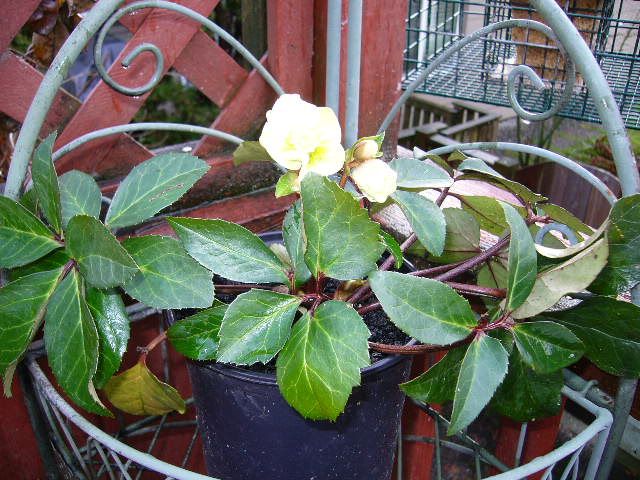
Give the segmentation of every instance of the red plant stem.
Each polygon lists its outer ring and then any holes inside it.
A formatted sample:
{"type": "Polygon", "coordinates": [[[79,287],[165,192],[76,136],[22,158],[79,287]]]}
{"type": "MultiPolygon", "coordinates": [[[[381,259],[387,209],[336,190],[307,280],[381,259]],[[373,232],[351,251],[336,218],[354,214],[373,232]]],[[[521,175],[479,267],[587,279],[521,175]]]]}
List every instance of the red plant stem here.
{"type": "Polygon", "coordinates": [[[218,284],[214,284],[215,290],[223,290],[232,291],[245,290],[249,290],[253,288],[257,288],[267,290],[271,289],[272,287],[266,285],[256,284],[248,284],[234,285],[218,284]]]}
{"type": "Polygon", "coordinates": [[[146,358],[149,352],[166,339],[166,331],[164,331],[150,341],[151,342],[144,347],[140,348],[141,354],[138,360],[139,364],[140,363],[146,364],[146,358]]]}
{"type": "Polygon", "coordinates": [[[449,271],[465,262],[461,261],[455,263],[437,266],[438,267],[433,267],[426,269],[413,271],[408,273],[408,275],[418,276],[423,277],[427,277],[449,271]]]}
{"type": "Polygon", "coordinates": [[[495,244],[486,250],[464,262],[452,269],[438,276],[434,277],[435,280],[444,281],[451,279],[483,263],[508,245],[510,237],[510,235],[507,235],[502,238],[495,244]]]}
{"type": "Polygon", "coordinates": [[[447,351],[456,347],[469,343],[473,338],[473,333],[466,338],[452,344],[443,346],[427,344],[411,345],[395,345],[383,344],[375,342],[368,342],[371,349],[382,353],[406,355],[418,355],[431,352],[447,351]]]}

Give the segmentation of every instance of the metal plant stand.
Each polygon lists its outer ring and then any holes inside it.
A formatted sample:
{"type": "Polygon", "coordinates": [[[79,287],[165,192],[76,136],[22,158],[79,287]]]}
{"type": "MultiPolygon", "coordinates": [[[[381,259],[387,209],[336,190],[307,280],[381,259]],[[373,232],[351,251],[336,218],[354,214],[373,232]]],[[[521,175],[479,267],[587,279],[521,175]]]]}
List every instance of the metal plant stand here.
{"type": "MultiPolygon", "coordinates": [[[[33,381],[35,396],[30,398],[31,407],[39,407],[40,415],[38,425],[43,425],[53,449],[51,457],[66,466],[68,474],[76,478],[140,479],[144,471],[157,472],[161,478],[190,479],[210,478],[188,470],[190,457],[197,434],[195,422],[182,420],[172,415],[146,418],[109,433],[98,428],[73,409],[52,386],[36,360],[44,352],[34,344],[26,361],[26,376],[33,381]],[[153,456],[153,450],[159,437],[173,428],[191,428],[192,439],[185,452],[181,466],[172,465],[153,456]],[[152,434],[147,453],[134,449],[126,443],[129,438],[142,434],[152,434]]],[[[488,25],[472,35],[446,45],[427,67],[415,73],[415,77],[388,115],[380,129],[385,131],[411,94],[430,80],[430,75],[449,63],[463,47],[481,41],[486,34],[516,27],[533,29],[558,42],[558,46],[566,55],[566,80],[560,93],[542,92],[554,98],[543,111],[531,112],[515,93],[521,77],[525,77],[540,91],[545,85],[533,69],[519,64],[511,69],[506,87],[507,97],[518,115],[528,120],[539,120],[551,117],[566,108],[573,96],[574,69],[581,74],[594,106],[608,134],[625,196],[640,191],[640,180],[624,129],[624,123],[602,70],[580,35],[554,0],[530,0],[531,4],[549,26],[527,19],[511,19],[488,25]]],[[[440,475],[440,450],[448,448],[470,455],[478,478],[502,471],[492,478],[519,479],[540,471],[543,478],[595,478],[600,467],[599,478],[606,478],[629,411],[635,380],[623,380],[612,417],[607,400],[590,384],[575,378],[567,373],[564,396],[592,415],[592,421],[582,432],[555,450],[524,465],[509,469],[466,434],[454,439],[441,439],[440,427],[448,421],[427,405],[419,405],[438,425],[434,439],[410,438],[406,440],[433,442],[438,453],[435,474],[440,475]],[[581,468],[580,455],[589,446],[589,458],[581,468]]],[[[142,51],[155,55],[156,67],[152,77],[143,87],[127,88],[110,78],[101,61],[102,42],[107,31],[123,15],[144,8],[164,8],[186,15],[226,41],[254,67],[279,95],[284,91],[256,58],[226,32],[205,17],[182,6],[163,0],[145,0],[131,3],[118,10],[123,0],[100,0],[89,12],[62,47],[44,78],[24,122],[9,171],[5,194],[14,199],[18,197],[41,127],[67,72],[91,37],[97,34],[95,56],[99,74],[113,88],[128,95],[140,95],[152,89],[160,80],[163,62],[160,50],[152,44],[143,44],[133,50],[125,61],[131,64],[142,51]]],[[[349,31],[346,140],[356,140],[360,62],[359,35],[362,18],[362,0],[349,0],[350,27],[349,31]]],[[[57,159],[87,142],[114,134],[144,129],[189,131],[222,139],[237,144],[242,140],[225,132],[197,126],[154,123],[122,125],[91,132],[62,147],[53,156],[57,159]]],[[[339,38],[341,1],[330,0],[328,28],[327,103],[333,106],[338,105],[340,43],[339,38]]],[[[607,194],[607,189],[599,180],[568,159],[546,151],[542,155],[567,167],[607,194]]],[[[517,149],[531,152],[533,147],[512,144],[478,143],[439,149],[440,153],[457,149],[517,149]]],[[[518,451],[522,451],[527,432],[524,425],[518,451]]],[[[640,299],[637,288],[632,295],[636,304],[640,299]]],[[[150,312],[144,310],[136,314],[139,318],[150,312]]]]}

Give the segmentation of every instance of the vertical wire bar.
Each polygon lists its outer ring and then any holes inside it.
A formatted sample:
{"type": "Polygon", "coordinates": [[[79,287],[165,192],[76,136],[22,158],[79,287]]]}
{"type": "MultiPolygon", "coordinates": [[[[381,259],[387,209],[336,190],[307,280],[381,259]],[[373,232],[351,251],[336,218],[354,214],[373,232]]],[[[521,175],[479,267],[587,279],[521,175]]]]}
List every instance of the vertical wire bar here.
{"type": "Polygon", "coordinates": [[[434,427],[435,446],[436,466],[436,480],[442,480],[442,475],[441,452],[441,444],[439,426],[439,418],[432,416],[432,418],[435,424],[434,427]]]}
{"type": "Polygon", "coordinates": [[[333,110],[336,115],[339,115],[340,92],[340,72],[341,50],[341,32],[342,10],[342,0],[328,0],[327,24],[326,65],[326,87],[325,91],[326,105],[333,110]]]}
{"type": "Polygon", "coordinates": [[[87,478],[92,479],[93,476],[85,463],[84,459],[80,453],[78,449],[74,439],[65,422],[66,418],[62,418],[57,408],[53,408],[53,413],[56,418],[58,423],[62,430],[65,437],[71,448],[74,455],[78,461],[81,468],[83,472],[87,478]]]}
{"type": "Polygon", "coordinates": [[[347,62],[346,102],[345,143],[348,148],[353,145],[357,139],[358,131],[360,78],[361,53],[362,20],[363,4],[363,0],[349,0],[348,46],[347,62]]]}
{"type": "Polygon", "coordinates": [[[514,460],[514,467],[520,466],[520,464],[524,447],[524,442],[525,442],[528,424],[524,422],[521,426],[519,437],[514,460]]]}
{"type": "MultiPolygon", "coordinates": [[[[108,458],[99,442],[94,439],[90,437],[88,443],[89,444],[91,442],[95,444],[95,448],[103,462],[105,468],[108,473],[111,480],[116,480],[114,473],[108,458]]],[[[98,477],[102,476],[101,475],[100,470],[98,473],[98,477]]]]}
{"type": "Polygon", "coordinates": [[[398,431],[397,459],[396,462],[397,480],[403,480],[403,441],[402,428],[402,424],[400,423],[398,431]]]}

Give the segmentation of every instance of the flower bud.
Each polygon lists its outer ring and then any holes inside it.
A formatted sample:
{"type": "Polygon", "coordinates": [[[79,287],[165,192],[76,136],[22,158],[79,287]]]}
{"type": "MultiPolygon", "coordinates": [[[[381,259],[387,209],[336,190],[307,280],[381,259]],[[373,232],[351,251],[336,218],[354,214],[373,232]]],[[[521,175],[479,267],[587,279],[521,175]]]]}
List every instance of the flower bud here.
{"type": "Polygon", "coordinates": [[[351,177],[363,194],[371,201],[379,203],[385,202],[390,194],[396,191],[397,173],[386,163],[379,159],[366,160],[365,162],[351,170],[351,177]]]}
{"type": "Polygon", "coordinates": [[[374,158],[378,152],[379,148],[377,142],[370,139],[359,141],[355,146],[353,152],[353,160],[358,163],[360,163],[374,158]]]}

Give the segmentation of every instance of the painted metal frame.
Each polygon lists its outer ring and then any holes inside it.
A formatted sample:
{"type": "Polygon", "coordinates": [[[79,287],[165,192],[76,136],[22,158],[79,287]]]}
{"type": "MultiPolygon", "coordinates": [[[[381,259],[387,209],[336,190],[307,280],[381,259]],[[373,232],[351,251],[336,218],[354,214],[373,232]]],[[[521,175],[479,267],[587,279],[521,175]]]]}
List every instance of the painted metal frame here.
{"type": "MultiPolygon", "coordinates": [[[[98,70],[105,82],[117,91],[129,95],[139,95],[150,90],[159,82],[163,64],[162,52],[153,44],[141,44],[128,55],[122,64],[129,65],[142,52],[151,52],[155,58],[155,72],[145,85],[134,88],[121,86],[109,77],[101,61],[102,40],[111,26],[126,13],[143,8],[162,8],[180,13],[196,21],[228,42],[249,62],[279,95],[285,92],[267,70],[236,40],[209,19],[185,7],[163,0],[144,0],[132,3],[118,10],[124,0],[100,0],[89,12],[63,45],[43,79],[24,121],[9,170],[4,195],[17,200],[22,188],[29,162],[47,113],[69,69],[91,37],[98,33],[95,56],[98,70]]],[[[379,130],[386,130],[412,92],[447,58],[464,46],[495,30],[517,26],[538,30],[556,42],[567,56],[570,79],[574,77],[574,66],[582,74],[594,100],[607,133],[621,181],[623,196],[640,191],[640,180],[623,122],[608,85],[596,61],[578,32],[554,0],[530,0],[532,4],[549,26],[531,20],[511,20],[487,26],[474,34],[447,47],[425,71],[409,86],[390,111],[379,130]]],[[[543,478],[550,478],[552,468],[561,459],[570,457],[570,464],[561,478],[577,474],[577,457],[584,446],[593,438],[598,439],[585,478],[595,478],[600,456],[604,454],[598,477],[602,479],[607,477],[629,412],[636,384],[635,380],[623,378],[615,403],[613,427],[609,436],[613,418],[608,410],[586,399],[589,388],[580,393],[566,386],[562,393],[594,414],[596,418],[584,431],[556,450],[527,464],[496,476],[501,479],[518,479],[541,470],[545,471],[543,478]]],[[[50,403],[57,415],[63,415],[98,443],[138,464],[177,479],[199,479],[209,478],[166,463],[129,447],[98,429],[80,415],[56,392],[32,357],[27,365],[40,395],[50,403]]],[[[349,145],[357,138],[363,0],[349,0],[349,32],[348,36],[345,137],[349,145]]],[[[337,112],[340,104],[339,80],[341,8],[341,0],[329,0],[327,30],[327,104],[337,112]]],[[[113,134],[145,129],[182,130],[216,137],[238,144],[242,139],[220,131],[197,126],[155,123],[114,126],[89,133],[64,146],[53,155],[56,159],[91,140],[113,134]]],[[[526,145],[491,143],[475,143],[437,149],[432,153],[444,153],[453,149],[506,149],[535,153],[565,166],[591,183],[611,202],[615,198],[603,183],[580,167],[564,157],[526,145]]],[[[543,82],[532,69],[526,66],[518,66],[511,72],[509,84],[511,105],[520,117],[531,120],[540,120],[554,116],[571,93],[569,85],[558,103],[545,112],[539,113],[528,112],[518,104],[514,91],[515,79],[523,74],[537,87],[544,88],[543,82]]],[[[636,289],[631,293],[634,303],[640,303],[640,290],[636,289]]]]}

